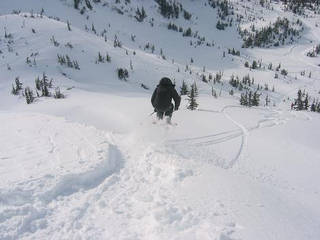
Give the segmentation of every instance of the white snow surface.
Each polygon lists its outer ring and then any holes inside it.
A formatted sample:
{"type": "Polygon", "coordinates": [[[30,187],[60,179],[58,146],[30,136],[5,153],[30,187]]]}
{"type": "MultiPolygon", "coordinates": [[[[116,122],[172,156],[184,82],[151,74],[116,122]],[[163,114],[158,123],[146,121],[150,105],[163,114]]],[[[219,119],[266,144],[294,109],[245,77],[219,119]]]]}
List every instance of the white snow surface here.
{"type": "MultiPolygon", "coordinates": [[[[115,4],[109,1],[93,4],[94,9],[82,15],[72,7],[72,1],[46,0],[0,0],[0,239],[43,239],[200,240],[288,240],[320,240],[320,127],[320,113],[290,111],[290,104],[298,89],[305,89],[314,97],[319,97],[320,83],[319,58],[309,58],[305,54],[319,42],[320,15],[314,15],[304,18],[285,11],[275,2],[273,10],[264,10],[264,18],[271,21],[280,15],[293,19],[300,18],[306,30],[296,44],[267,49],[240,49],[241,42],[234,27],[220,33],[215,27],[216,11],[203,4],[207,1],[180,1],[193,15],[191,22],[179,18],[177,24],[197,29],[200,35],[217,43],[214,48],[189,46],[189,41],[176,32],[167,31],[165,21],[155,9],[156,3],[147,0],[133,1],[124,9],[145,5],[148,16],[144,23],[137,23],[126,10],[123,16],[114,11],[115,4]],[[199,110],[193,111],[187,110],[187,97],[182,97],[180,110],[173,113],[172,125],[154,121],[150,100],[153,89],[164,75],[174,79],[178,90],[183,79],[189,84],[197,82],[199,90],[199,110]],[[241,77],[249,73],[261,85],[275,86],[276,92],[262,91],[263,96],[270,95],[272,106],[244,107],[239,105],[239,92],[230,97],[228,80],[233,73],[241,77]],[[26,104],[23,95],[15,96],[10,94],[12,84],[18,75],[24,87],[30,86],[35,92],[34,81],[37,76],[41,77],[44,72],[53,80],[54,87],[59,86],[67,98],[37,98],[33,104],[26,104]],[[280,64],[290,72],[287,77],[274,78],[274,71],[244,69],[244,62],[263,59],[263,64],[280,64]],[[203,67],[211,74],[223,71],[223,84],[214,85],[218,98],[211,97],[211,85],[200,81],[203,67]],[[80,71],[57,64],[57,54],[66,54],[79,62],[80,71]],[[90,28],[93,22],[99,33],[106,27],[108,41],[84,29],[85,24],[90,28]],[[119,81],[116,72],[117,67],[126,67],[129,71],[128,81],[119,81]],[[241,50],[241,57],[227,56],[223,59],[222,52],[233,47],[241,50]],[[95,63],[99,53],[111,55],[111,63],[95,63]],[[122,40],[123,48],[113,48],[114,33],[122,40]],[[155,54],[142,49],[148,41],[156,46],[155,54]],[[36,65],[26,65],[26,57],[33,59],[36,52],[36,65]],[[56,48],[50,41],[52,35],[61,44],[56,48]],[[192,74],[184,71],[186,63],[191,65],[192,74]],[[159,49],[163,48],[166,59],[160,58],[159,49]],[[134,43],[129,38],[133,33],[138,37],[134,43]],[[71,21],[72,31],[68,31],[66,21],[71,21]],[[4,38],[4,31],[11,34],[13,38],[4,38]],[[154,17],[154,28],[147,22],[154,17]],[[12,10],[22,10],[21,14],[12,14],[12,10]],[[37,14],[44,8],[43,18],[37,14]],[[149,90],[141,88],[141,84],[147,86],[149,90]],[[70,42],[74,48],[65,47],[70,42]],[[306,76],[299,75],[305,69],[306,76]],[[196,62],[190,64],[191,56],[196,62]],[[51,17],[60,17],[59,22],[51,17]],[[129,69],[132,60],[133,70],[129,69]]],[[[255,15],[261,14],[262,8],[257,5],[255,15]]],[[[241,12],[242,2],[234,1],[241,12]]]]}

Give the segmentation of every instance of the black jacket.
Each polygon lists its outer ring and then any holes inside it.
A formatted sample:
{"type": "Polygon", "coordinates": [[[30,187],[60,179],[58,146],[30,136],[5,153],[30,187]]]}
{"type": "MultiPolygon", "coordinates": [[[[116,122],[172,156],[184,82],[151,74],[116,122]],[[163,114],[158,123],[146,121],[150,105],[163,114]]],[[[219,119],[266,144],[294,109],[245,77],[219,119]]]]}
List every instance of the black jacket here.
{"type": "Polygon", "coordinates": [[[154,91],[151,100],[151,102],[154,108],[158,111],[164,112],[168,110],[170,108],[172,99],[174,100],[175,104],[175,110],[179,110],[178,109],[180,105],[181,98],[175,89],[170,79],[166,78],[162,78],[159,84],[155,90],[154,91]]]}

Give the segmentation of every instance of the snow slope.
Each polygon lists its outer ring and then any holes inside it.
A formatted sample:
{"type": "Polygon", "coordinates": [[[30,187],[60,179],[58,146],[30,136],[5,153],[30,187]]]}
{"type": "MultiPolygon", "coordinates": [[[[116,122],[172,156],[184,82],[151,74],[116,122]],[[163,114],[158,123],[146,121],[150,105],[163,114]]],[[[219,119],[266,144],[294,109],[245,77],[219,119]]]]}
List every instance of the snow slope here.
{"type": "MultiPolygon", "coordinates": [[[[87,13],[99,30],[112,21],[108,42],[82,27],[89,21],[73,9],[68,1],[33,1],[3,0],[0,4],[0,28],[3,34],[0,38],[0,165],[0,239],[215,239],[219,240],[252,239],[320,239],[320,193],[319,178],[320,156],[318,140],[320,115],[316,113],[290,111],[290,100],[301,87],[317,98],[320,89],[318,59],[307,58],[306,53],[318,42],[319,29],[314,25],[320,21],[317,15],[312,18],[301,18],[306,29],[302,38],[294,45],[271,49],[245,49],[240,57],[221,57],[226,48],[240,46],[233,28],[220,35],[208,20],[215,11],[187,0],[184,6],[199,18],[193,20],[202,34],[206,33],[218,44],[211,53],[205,46],[194,48],[177,33],[168,32],[161,23],[162,19],[157,13],[151,14],[154,5],[148,1],[132,1],[132,4],[144,4],[157,25],[151,29],[147,22],[141,24],[132,21],[130,17],[117,14],[112,9],[95,6],[94,12],[87,13]],[[187,99],[183,97],[180,110],[174,113],[173,126],[162,123],[152,124],[150,98],[153,89],[163,75],[174,78],[178,88],[183,80],[190,84],[196,81],[200,90],[198,111],[186,110],[187,99]],[[265,91],[276,106],[244,108],[239,105],[239,92],[230,97],[228,82],[230,76],[235,73],[241,77],[249,73],[261,85],[275,86],[277,92],[265,91]],[[34,79],[42,75],[44,71],[52,79],[55,87],[59,85],[66,99],[38,98],[33,104],[27,105],[23,97],[9,94],[15,77],[19,76],[24,86],[34,87],[34,79]],[[264,64],[280,62],[289,72],[288,76],[274,79],[274,72],[265,69],[251,70],[243,67],[244,61],[263,58],[264,64]],[[213,86],[222,95],[217,98],[211,97],[211,85],[200,81],[204,64],[208,74],[223,70],[223,84],[213,86]],[[79,62],[80,71],[57,64],[57,54],[66,54],[79,62]],[[119,81],[116,72],[117,67],[126,67],[129,71],[129,81],[119,81]],[[44,16],[31,17],[30,13],[10,14],[13,9],[40,12],[42,7],[45,11],[44,16]],[[148,41],[156,43],[157,49],[154,55],[138,46],[148,41]],[[95,63],[99,53],[111,55],[111,63],[95,63]],[[123,42],[123,48],[113,48],[113,33],[118,34],[123,42]],[[183,70],[191,57],[195,58],[191,75],[183,70]],[[36,54],[36,65],[26,63],[26,57],[34,59],[32,53],[36,54]],[[300,76],[302,70],[312,71],[312,77],[300,76]],[[167,56],[166,61],[158,55],[161,46],[167,56]],[[61,44],[56,48],[49,39],[53,36],[61,44]],[[131,43],[130,34],[137,34],[137,41],[131,43]],[[4,38],[4,30],[12,34],[12,38],[4,38]],[[67,29],[67,19],[71,22],[72,32],[67,29]],[[69,41],[74,48],[65,47],[69,41]],[[59,21],[46,16],[60,17],[59,21]],[[140,88],[142,83],[151,89],[140,88]],[[129,67],[131,59],[133,63],[133,71],[129,67]]],[[[279,13],[292,16],[275,5],[274,11],[267,11],[263,17],[273,19],[279,13]]]]}

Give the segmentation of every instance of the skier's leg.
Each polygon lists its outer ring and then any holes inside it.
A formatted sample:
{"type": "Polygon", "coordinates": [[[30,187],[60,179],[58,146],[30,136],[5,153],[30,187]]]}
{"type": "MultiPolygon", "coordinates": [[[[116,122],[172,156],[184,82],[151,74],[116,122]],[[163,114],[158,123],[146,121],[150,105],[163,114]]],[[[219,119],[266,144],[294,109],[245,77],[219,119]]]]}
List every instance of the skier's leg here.
{"type": "Polygon", "coordinates": [[[171,120],[173,112],[174,107],[172,103],[171,105],[167,111],[165,113],[166,118],[166,122],[170,124],[171,122],[171,120]]]}
{"type": "Polygon", "coordinates": [[[157,117],[160,121],[161,119],[162,121],[163,117],[164,112],[157,111],[157,117]]]}

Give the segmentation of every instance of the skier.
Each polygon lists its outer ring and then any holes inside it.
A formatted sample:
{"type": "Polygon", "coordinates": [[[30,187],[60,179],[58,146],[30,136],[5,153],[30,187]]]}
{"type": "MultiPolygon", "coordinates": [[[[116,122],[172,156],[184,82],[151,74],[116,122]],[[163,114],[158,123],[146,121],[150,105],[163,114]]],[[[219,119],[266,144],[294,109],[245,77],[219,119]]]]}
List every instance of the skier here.
{"type": "Polygon", "coordinates": [[[177,92],[174,85],[169,78],[165,77],[160,80],[160,81],[158,85],[154,91],[151,100],[152,106],[154,107],[154,111],[157,112],[157,116],[158,120],[163,119],[163,115],[167,116],[167,123],[171,123],[171,119],[173,111],[179,110],[178,109],[180,105],[181,98],[177,92]],[[175,104],[173,106],[172,102],[172,98],[173,99],[175,104]]]}

